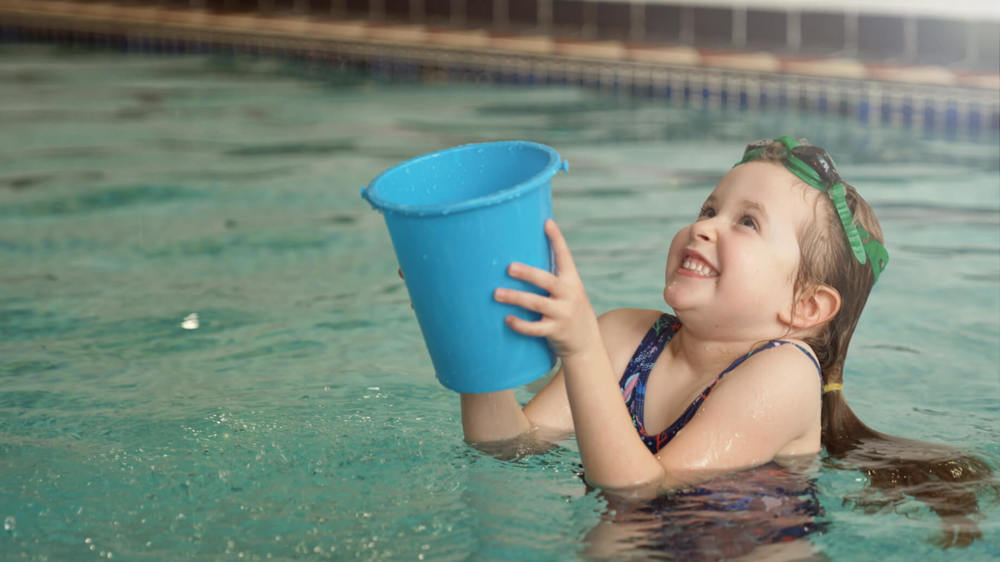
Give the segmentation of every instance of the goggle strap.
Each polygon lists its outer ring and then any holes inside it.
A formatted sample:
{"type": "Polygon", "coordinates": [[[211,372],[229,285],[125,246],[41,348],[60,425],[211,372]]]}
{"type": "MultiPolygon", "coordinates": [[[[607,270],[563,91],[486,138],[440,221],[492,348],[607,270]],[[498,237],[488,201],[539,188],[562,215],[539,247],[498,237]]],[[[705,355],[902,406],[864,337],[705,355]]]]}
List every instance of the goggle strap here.
{"type": "Polygon", "coordinates": [[[797,157],[789,153],[785,158],[786,168],[809,185],[822,191],[828,191],[819,175],[814,169],[797,157]]]}
{"type": "Polygon", "coordinates": [[[764,149],[762,146],[761,148],[757,148],[746,151],[741,161],[733,166],[735,169],[735,167],[748,162],[754,161],[758,159],[762,156],[764,149]]]}
{"type": "Polygon", "coordinates": [[[790,136],[785,135],[778,137],[775,141],[780,143],[784,145],[789,151],[801,145],[796,139],[790,136]]]}
{"type": "Polygon", "coordinates": [[[888,253],[884,246],[880,243],[862,226],[858,224],[858,231],[860,235],[867,254],[870,258],[874,281],[877,282],[881,272],[887,266],[889,259],[888,253]]]}
{"type": "Polygon", "coordinates": [[[843,183],[838,183],[828,190],[836,211],[845,231],[849,244],[854,255],[862,265],[867,263],[867,255],[857,227],[854,222],[853,217],[846,201],[845,190],[843,183]]]}

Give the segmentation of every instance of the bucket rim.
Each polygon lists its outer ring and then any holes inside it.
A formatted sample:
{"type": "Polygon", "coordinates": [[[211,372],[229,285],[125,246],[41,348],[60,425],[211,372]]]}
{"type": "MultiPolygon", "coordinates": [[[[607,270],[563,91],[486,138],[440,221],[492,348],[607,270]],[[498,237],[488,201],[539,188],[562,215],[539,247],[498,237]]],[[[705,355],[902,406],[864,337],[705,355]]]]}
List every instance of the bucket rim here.
{"type": "Polygon", "coordinates": [[[518,140],[506,140],[464,144],[438,150],[418,156],[397,164],[387,169],[374,178],[367,186],[362,188],[361,194],[375,209],[410,216],[436,216],[453,214],[492,205],[516,198],[530,191],[543,182],[552,178],[560,169],[568,172],[568,161],[563,160],[557,151],[551,147],[537,142],[518,140]],[[391,202],[379,197],[377,190],[379,182],[388,175],[404,167],[435,158],[445,153],[464,151],[493,146],[527,147],[547,153],[549,158],[547,164],[538,172],[521,182],[510,187],[486,195],[449,203],[439,203],[424,205],[408,205],[391,202]]]}

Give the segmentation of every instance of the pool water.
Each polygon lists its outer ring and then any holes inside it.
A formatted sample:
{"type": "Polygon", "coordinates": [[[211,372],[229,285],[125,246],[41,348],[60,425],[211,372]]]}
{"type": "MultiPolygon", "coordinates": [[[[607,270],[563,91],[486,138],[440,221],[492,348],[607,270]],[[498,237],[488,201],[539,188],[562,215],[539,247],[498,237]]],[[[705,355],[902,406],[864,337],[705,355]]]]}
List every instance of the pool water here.
{"type": "MultiPolygon", "coordinates": [[[[432,150],[477,141],[520,138],[550,144],[571,162],[572,172],[554,179],[554,207],[597,311],[624,306],[662,308],[662,269],[672,233],[692,218],[709,190],[752,140],[791,132],[827,147],[880,214],[892,259],[863,316],[848,364],[846,396],[864,421],[885,432],[961,446],[1000,469],[1000,144],[996,136],[944,140],[905,130],[868,128],[836,115],[728,111],[577,89],[397,82],[285,60],[195,55],[129,55],[10,44],[0,46],[0,472],[0,558],[41,560],[134,559],[578,559],[607,511],[607,499],[582,484],[577,447],[571,439],[542,455],[504,461],[463,444],[457,396],[437,384],[406,294],[382,218],[359,197],[359,187],[393,164],[432,150]]],[[[878,514],[851,510],[842,500],[865,485],[859,473],[813,467],[826,530],[808,537],[813,554],[836,560],[993,559],[1000,551],[1000,504],[984,494],[983,538],[964,550],[941,550],[931,542],[940,527],[937,518],[916,501],[878,514]]]]}

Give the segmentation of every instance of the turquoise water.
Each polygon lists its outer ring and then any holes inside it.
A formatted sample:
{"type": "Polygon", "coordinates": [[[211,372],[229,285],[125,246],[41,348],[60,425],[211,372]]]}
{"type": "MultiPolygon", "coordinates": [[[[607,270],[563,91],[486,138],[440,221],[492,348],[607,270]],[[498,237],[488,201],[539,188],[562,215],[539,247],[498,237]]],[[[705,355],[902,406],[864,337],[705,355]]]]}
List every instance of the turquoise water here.
{"type": "MultiPolygon", "coordinates": [[[[381,218],[360,199],[357,189],[385,168],[426,151],[476,141],[517,138],[549,143],[571,162],[572,172],[555,179],[554,206],[596,308],[661,307],[662,269],[669,240],[750,140],[792,131],[828,148],[880,214],[893,258],[862,319],[848,366],[846,396],[865,421],[882,431],[961,446],[1000,468],[1000,190],[1000,145],[996,137],[947,142],[902,130],[870,129],[833,116],[737,112],[624,99],[607,93],[555,88],[524,89],[438,83],[394,84],[283,61],[187,56],[138,56],[7,45],[0,47],[0,494],[0,557],[37,560],[136,559],[577,559],[606,509],[606,500],[579,480],[579,455],[572,440],[543,455],[506,462],[469,448],[462,441],[457,397],[436,383],[381,218]]],[[[867,514],[844,507],[841,499],[864,486],[857,473],[820,468],[816,480],[828,530],[809,539],[816,554],[836,560],[992,559],[1000,550],[1000,505],[984,497],[983,539],[964,551],[943,551],[931,544],[939,521],[916,501],[894,512],[867,514]]]]}

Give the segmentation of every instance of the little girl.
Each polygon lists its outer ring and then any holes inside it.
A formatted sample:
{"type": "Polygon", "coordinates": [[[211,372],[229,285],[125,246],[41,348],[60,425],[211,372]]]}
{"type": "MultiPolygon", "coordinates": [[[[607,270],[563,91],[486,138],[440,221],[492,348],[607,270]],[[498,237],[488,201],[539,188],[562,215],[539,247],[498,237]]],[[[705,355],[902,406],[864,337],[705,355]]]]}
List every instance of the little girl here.
{"type": "MultiPolygon", "coordinates": [[[[684,487],[724,473],[818,454],[823,446],[832,457],[846,459],[868,475],[873,486],[989,479],[989,466],[947,448],[898,439],[871,430],[857,419],[841,395],[846,350],[870,291],[889,260],[875,214],[854,188],[842,181],[825,151],[786,137],[749,144],[743,157],[708,196],[695,221],[675,234],[666,259],[664,299],[674,313],[622,308],[595,316],[566,243],[554,221],[544,226],[555,256],[557,274],[515,263],[509,266],[509,275],[542,288],[550,296],[499,288],[494,299],[541,314],[537,322],[509,316],[506,324],[521,334],[546,338],[563,363],[560,372],[522,409],[511,391],[461,395],[462,417],[466,440],[482,443],[533,435],[545,441],[575,432],[588,483],[627,496],[653,497],[663,490],[684,487]]],[[[977,513],[976,498],[949,486],[906,491],[929,504],[954,530],[952,543],[968,544],[979,532],[968,516],[977,513]]]]}

